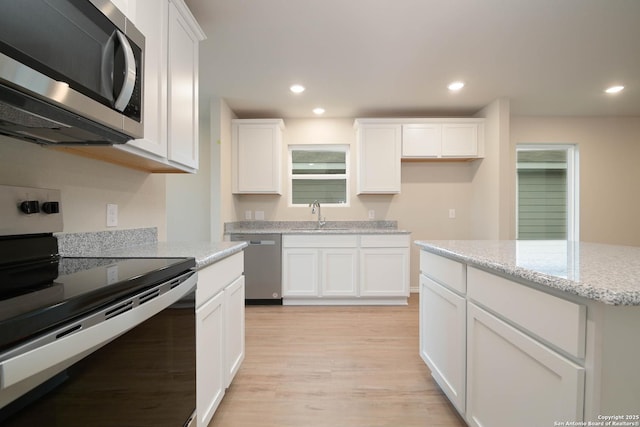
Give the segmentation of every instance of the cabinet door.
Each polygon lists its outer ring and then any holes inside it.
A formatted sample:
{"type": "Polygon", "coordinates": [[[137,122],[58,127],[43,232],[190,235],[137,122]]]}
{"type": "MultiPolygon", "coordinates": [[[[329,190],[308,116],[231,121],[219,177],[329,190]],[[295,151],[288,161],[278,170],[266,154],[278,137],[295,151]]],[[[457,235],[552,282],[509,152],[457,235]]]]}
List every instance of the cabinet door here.
{"type": "Polygon", "coordinates": [[[471,426],[507,427],[516,425],[539,426],[552,426],[555,422],[567,420],[583,421],[584,368],[580,367],[473,304],[467,303],[468,352],[467,369],[467,420],[471,426]]]}
{"type": "Polygon", "coordinates": [[[466,303],[465,299],[423,275],[420,275],[420,307],[419,311],[420,321],[420,355],[430,369],[434,378],[451,401],[462,415],[465,411],[466,363],[466,303]]]}
{"type": "Polygon", "coordinates": [[[168,39],[168,159],[186,166],[197,169],[198,164],[198,37],[191,28],[185,17],[178,10],[172,1],[169,5],[168,39]]]}
{"type": "Polygon", "coordinates": [[[322,272],[321,276],[322,292],[322,296],[348,296],[353,297],[357,296],[357,249],[327,249],[322,251],[322,272]]]}
{"type": "Polygon", "coordinates": [[[293,249],[283,249],[283,266],[282,270],[283,276],[283,297],[303,296],[308,297],[316,297],[320,294],[318,285],[319,279],[319,272],[318,268],[319,252],[315,249],[306,249],[297,248],[293,249]]]}
{"type": "Polygon", "coordinates": [[[207,426],[223,397],[225,389],[224,348],[225,344],[224,329],[224,293],[220,292],[196,310],[196,335],[197,339],[196,350],[196,407],[198,422],[197,426],[207,426]]]}
{"type": "Polygon", "coordinates": [[[402,126],[402,158],[435,158],[440,157],[441,151],[442,125],[438,124],[408,124],[402,126]]]}
{"type": "Polygon", "coordinates": [[[247,193],[282,194],[281,177],[282,137],[281,132],[282,120],[261,123],[256,121],[235,121],[233,128],[233,151],[234,157],[233,162],[234,172],[233,181],[233,193],[247,193]]]}
{"type": "Polygon", "coordinates": [[[137,0],[136,3],[138,19],[135,26],[145,35],[144,100],[144,138],[130,141],[127,144],[138,148],[163,158],[167,157],[166,121],[167,117],[167,57],[166,53],[168,14],[168,4],[166,0],[137,0]]]}
{"type": "Polygon", "coordinates": [[[474,157],[478,156],[478,123],[448,123],[442,125],[442,157],[474,157]]]}
{"type": "Polygon", "coordinates": [[[362,248],[360,251],[360,296],[372,297],[399,296],[409,296],[409,250],[402,248],[362,248]]]}
{"type": "Polygon", "coordinates": [[[225,348],[226,352],[225,369],[225,386],[229,387],[241,364],[244,359],[245,353],[245,295],[244,276],[241,276],[224,289],[225,335],[225,348]]]}
{"type": "Polygon", "coordinates": [[[358,130],[358,171],[357,194],[391,194],[400,193],[401,185],[401,125],[385,124],[376,125],[372,124],[362,124],[358,130]]]}

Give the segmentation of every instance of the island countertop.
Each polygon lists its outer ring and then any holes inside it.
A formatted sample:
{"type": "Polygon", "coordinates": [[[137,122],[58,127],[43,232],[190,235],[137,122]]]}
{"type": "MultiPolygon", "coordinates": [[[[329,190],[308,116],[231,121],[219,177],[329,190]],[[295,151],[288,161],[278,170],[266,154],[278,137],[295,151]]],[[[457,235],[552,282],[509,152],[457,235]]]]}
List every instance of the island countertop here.
{"type": "Polygon", "coordinates": [[[593,300],[614,305],[640,305],[640,247],[623,246],[569,241],[520,241],[486,240],[422,240],[414,242],[423,250],[487,270],[563,291],[593,300]]]}

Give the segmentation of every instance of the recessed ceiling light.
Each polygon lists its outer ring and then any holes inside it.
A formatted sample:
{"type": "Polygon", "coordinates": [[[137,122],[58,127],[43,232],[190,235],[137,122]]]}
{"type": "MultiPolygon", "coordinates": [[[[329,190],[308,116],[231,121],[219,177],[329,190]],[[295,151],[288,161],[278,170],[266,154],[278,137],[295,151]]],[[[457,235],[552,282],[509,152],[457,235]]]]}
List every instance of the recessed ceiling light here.
{"type": "Polygon", "coordinates": [[[457,91],[461,90],[464,86],[465,85],[464,83],[460,81],[455,81],[457,82],[453,82],[448,85],[448,89],[452,91],[457,91]]]}
{"type": "Polygon", "coordinates": [[[297,84],[293,84],[295,85],[290,86],[290,91],[297,94],[300,93],[301,93],[305,90],[304,86],[297,84]]]}
{"type": "Polygon", "coordinates": [[[321,115],[324,114],[325,110],[325,109],[321,107],[318,107],[313,109],[313,113],[317,115],[321,115]]]}
{"type": "Polygon", "coordinates": [[[619,85],[617,86],[613,86],[606,89],[605,92],[609,94],[615,94],[621,92],[624,88],[624,86],[619,85]]]}

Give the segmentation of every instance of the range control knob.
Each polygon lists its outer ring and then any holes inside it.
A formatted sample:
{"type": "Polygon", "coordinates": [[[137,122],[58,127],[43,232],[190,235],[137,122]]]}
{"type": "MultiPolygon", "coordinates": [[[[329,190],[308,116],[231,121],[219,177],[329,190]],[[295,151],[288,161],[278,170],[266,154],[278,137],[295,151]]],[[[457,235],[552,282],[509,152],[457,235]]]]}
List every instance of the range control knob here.
{"type": "Polygon", "coordinates": [[[56,214],[60,212],[59,207],[59,202],[43,202],[42,205],[42,211],[43,211],[48,214],[56,214]]]}
{"type": "Polygon", "coordinates": [[[20,210],[25,214],[32,214],[40,212],[39,202],[35,200],[26,200],[28,201],[23,201],[19,206],[20,210]]]}

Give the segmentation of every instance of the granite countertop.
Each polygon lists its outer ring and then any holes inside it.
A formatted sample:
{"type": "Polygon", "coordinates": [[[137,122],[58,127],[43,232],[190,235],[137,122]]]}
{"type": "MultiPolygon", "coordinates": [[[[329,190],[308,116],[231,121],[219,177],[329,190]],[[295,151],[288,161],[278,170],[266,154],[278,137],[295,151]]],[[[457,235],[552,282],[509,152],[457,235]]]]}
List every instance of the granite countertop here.
{"type": "Polygon", "coordinates": [[[620,305],[640,305],[640,247],[623,246],[578,242],[556,241],[523,241],[461,240],[415,241],[424,250],[491,271],[521,279],[607,304],[620,305]]]}
{"type": "Polygon", "coordinates": [[[239,221],[241,222],[225,223],[225,235],[234,234],[411,234],[406,230],[399,230],[397,227],[397,221],[329,221],[320,228],[317,221],[239,221]]]}
{"type": "Polygon", "coordinates": [[[249,244],[241,242],[159,242],[110,250],[101,252],[99,256],[126,257],[151,258],[194,257],[196,261],[196,269],[201,269],[218,261],[243,250],[249,244]]]}
{"type": "Polygon", "coordinates": [[[148,228],[129,229],[89,232],[71,233],[56,233],[60,256],[71,257],[162,258],[187,257],[193,257],[196,261],[196,269],[200,269],[243,250],[247,246],[247,242],[212,242],[208,241],[192,242],[158,242],[156,227],[148,228]]]}

